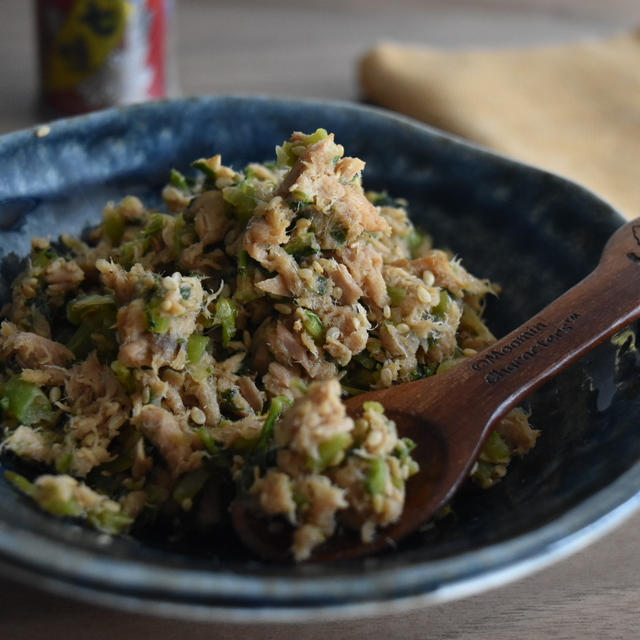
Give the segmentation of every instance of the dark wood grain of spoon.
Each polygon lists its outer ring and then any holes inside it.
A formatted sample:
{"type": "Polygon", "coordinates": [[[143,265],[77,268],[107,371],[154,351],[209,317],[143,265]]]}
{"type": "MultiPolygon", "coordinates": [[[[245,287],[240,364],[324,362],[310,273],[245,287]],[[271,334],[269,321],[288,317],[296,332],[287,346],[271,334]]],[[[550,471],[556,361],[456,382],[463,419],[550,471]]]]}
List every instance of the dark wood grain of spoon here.
{"type": "MultiPolygon", "coordinates": [[[[355,532],[338,535],[314,551],[311,561],[328,562],[359,557],[383,550],[415,531],[449,501],[467,477],[484,443],[499,419],[529,394],[584,354],[640,316],[640,225],[640,221],[625,224],[608,240],[598,265],[588,276],[525,323],[483,351],[463,361],[454,368],[438,375],[353,397],[345,401],[349,414],[355,417],[362,409],[362,402],[375,400],[383,404],[386,415],[395,421],[400,435],[416,441],[413,455],[420,465],[420,471],[407,482],[405,507],[399,521],[379,531],[372,543],[363,543],[355,532]]],[[[289,555],[291,528],[283,522],[259,516],[250,501],[239,499],[232,506],[233,525],[245,544],[265,560],[283,560],[289,555]]]]}

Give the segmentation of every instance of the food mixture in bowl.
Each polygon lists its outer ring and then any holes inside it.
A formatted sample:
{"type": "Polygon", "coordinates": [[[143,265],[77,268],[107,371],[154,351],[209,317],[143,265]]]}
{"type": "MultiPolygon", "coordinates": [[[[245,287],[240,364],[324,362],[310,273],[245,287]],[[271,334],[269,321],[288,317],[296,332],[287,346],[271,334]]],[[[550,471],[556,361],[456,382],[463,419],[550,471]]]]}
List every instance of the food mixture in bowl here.
{"type": "MultiPolygon", "coordinates": [[[[369,402],[355,421],[346,414],[343,397],[436,374],[495,341],[482,319],[483,300],[498,287],[467,272],[456,257],[432,247],[430,238],[413,227],[404,201],[362,190],[363,161],[344,156],[344,151],[324,129],[311,134],[295,133],[278,149],[274,163],[250,164],[241,172],[223,165],[219,155],[193,162],[194,179],[173,170],[163,193],[165,212],[151,211],[135,196],[105,206],[103,223],[84,238],[34,239],[27,269],[13,282],[12,299],[5,307],[0,342],[3,453],[28,463],[25,475],[7,470],[6,477],[44,509],[59,516],[83,518],[105,533],[139,532],[160,522],[196,528],[215,540],[229,524],[229,504],[238,496],[251,499],[263,517],[287,522],[293,532],[291,553],[296,560],[306,560],[316,547],[345,527],[357,531],[365,542],[402,514],[406,481],[417,472],[411,441],[399,437],[380,404],[369,402]]],[[[524,410],[515,409],[498,425],[473,469],[472,478],[486,488],[501,479],[512,456],[527,453],[537,439],[524,410]]]]}

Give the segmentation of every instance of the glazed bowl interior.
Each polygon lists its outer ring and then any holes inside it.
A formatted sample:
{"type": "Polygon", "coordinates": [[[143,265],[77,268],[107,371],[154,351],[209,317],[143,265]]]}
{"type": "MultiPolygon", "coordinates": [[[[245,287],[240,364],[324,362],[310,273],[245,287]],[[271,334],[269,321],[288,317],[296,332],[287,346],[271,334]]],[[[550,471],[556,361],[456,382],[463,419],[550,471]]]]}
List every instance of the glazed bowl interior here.
{"type": "MultiPolygon", "coordinates": [[[[295,130],[310,132],[321,126],[334,133],[347,154],[365,159],[364,185],[366,189],[385,190],[392,196],[407,198],[412,220],[433,235],[435,246],[450,248],[471,272],[502,284],[502,293],[488,308],[489,327],[499,336],[518,325],[593,269],[606,239],[622,222],[621,216],[591,193],[563,179],[474,148],[417,123],[373,109],[338,104],[235,97],[213,97],[144,105],[53,123],[49,134],[40,138],[33,130],[5,136],[0,142],[0,251],[3,259],[2,298],[6,300],[10,283],[33,235],[57,237],[62,232],[78,233],[100,220],[103,204],[133,192],[149,205],[160,204],[159,194],[171,166],[188,172],[191,160],[221,152],[225,164],[240,167],[250,161],[272,159],[275,148],[295,130]]],[[[111,539],[77,523],[59,520],[41,512],[0,480],[0,556],[5,567],[22,576],[39,576],[49,584],[72,586],[81,595],[141,608],[154,603],[191,615],[216,612],[229,615],[249,607],[266,611],[265,618],[323,608],[364,610],[366,603],[432,596],[449,586],[473,580],[482,588],[482,577],[543,556],[634,500],[640,487],[639,452],[640,389],[634,327],[619,340],[603,345],[530,398],[531,422],[543,432],[533,452],[512,464],[505,480],[489,491],[467,488],[454,502],[454,515],[416,534],[388,553],[347,563],[321,566],[267,565],[254,560],[233,541],[176,548],[160,540],[140,541],[126,537],[111,539]]]]}

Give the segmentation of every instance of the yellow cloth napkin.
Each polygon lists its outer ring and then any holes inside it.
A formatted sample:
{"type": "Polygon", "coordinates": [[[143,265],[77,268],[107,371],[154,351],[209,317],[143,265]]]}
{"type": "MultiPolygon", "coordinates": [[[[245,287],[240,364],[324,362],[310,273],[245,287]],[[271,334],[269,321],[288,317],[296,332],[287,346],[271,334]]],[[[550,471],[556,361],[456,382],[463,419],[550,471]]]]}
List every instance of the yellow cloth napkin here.
{"type": "Polygon", "coordinates": [[[510,156],[561,174],[589,187],[629,217],[640,216],[640,31],[613,38],[565,45],[523,49],[448,51],[383,43],[367,53],[361,61],[360,78],[365,97],[380,105],[404,113],[492,148],[510,156]]]}

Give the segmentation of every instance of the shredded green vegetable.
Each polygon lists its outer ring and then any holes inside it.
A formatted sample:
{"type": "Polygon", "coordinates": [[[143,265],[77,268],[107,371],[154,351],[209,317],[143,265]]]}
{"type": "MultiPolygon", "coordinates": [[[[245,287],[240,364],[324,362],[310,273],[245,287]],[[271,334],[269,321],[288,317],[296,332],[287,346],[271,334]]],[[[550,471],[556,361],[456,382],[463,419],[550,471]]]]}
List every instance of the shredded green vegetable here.
{"type": "Polygon", "coordinates": [[[187,359],[190,364],[197,364],[202,358],[210,341],[210,337],[194,334],[189,337],[187,344],[187,359]]]}
{"type": "Polygon", "coordinates": [[[216,174],[214,167],[214,159],[212,158],[205,159],[204,157],[192,162],[191,166],[202,172],[206,177],[215,180],[216,174]]]}
{"type": "Polygon", "coordinates": [[[180,479],[173,492],[172,496],[174,500],[186,510],[190,509],[194,499],[201,490],[209,477],[209,472],[204,468],[200,468],[193,471],[188,472],[180,479]]]}
{"type": "Polygon", "coordinates": [[[37,385],[22,380],[15,375],[1,385],[0,406],[7,417],[14,418],[19,423],[25,425],[32,425],[44,422],[50,422],[54,416],[54,412],[50,400],[37,385]]]}
{"type": "Polygon", "coordinates": [[[235,335],[237,330],[236,321],[238,311],[235,303],[231,300],[227,298],[220,298],[216,305],[216,311],[214,317],[214,326],[220,325],[222,329],[222,344],[226,348],[235,335]]]}
{"type": "Polygon", "coordinates": [[[171,169],[170,174],[170,181],[173,186],[183,191],[189,191],[189,186],[185,177],[182,173],[175,169],[171,169]]]}
{"type": "Polygon", "coordinates": [[[291,404],[290,400],[283,396],[275,396],[272,400],[259,437],[256,444],[256,448],[260,449],[266,447],[267,443],[271,440],[275,424],[278,419],[286,407],[291,404]]]}
{"type": "Polygon", "coordinates": [[[323,344],[325,337],[325,328],[319,317],[312,311],[304,309],[302,322],[305,329],[311,336],[316,343],[323,344]]]}
{"type": "Polygon", "coordinates": [[[392,306],[399,306],[406,297],[406,289],[400,287],[392,286],[388,286],[387,290],[392,306]]]}
{"type": "Polygon", "coordinates": [[[369,461],[369,469],[367,479],[367,488],[370,494],[375,495],[384,492],[389,472],[387,464],[383,458],[374,458],[369,461]]]}
{"type": "Polygon", "coordinates": [[[340,433],[318,444],[318,454],[317,458],[309,458],[307,462],[307,467],[310,471],[317,472],[321,472],[331,465],[338,464],[344,456],[345,450],[349,448],[353,442],[351,435],[347,433],[340,433]]]}

